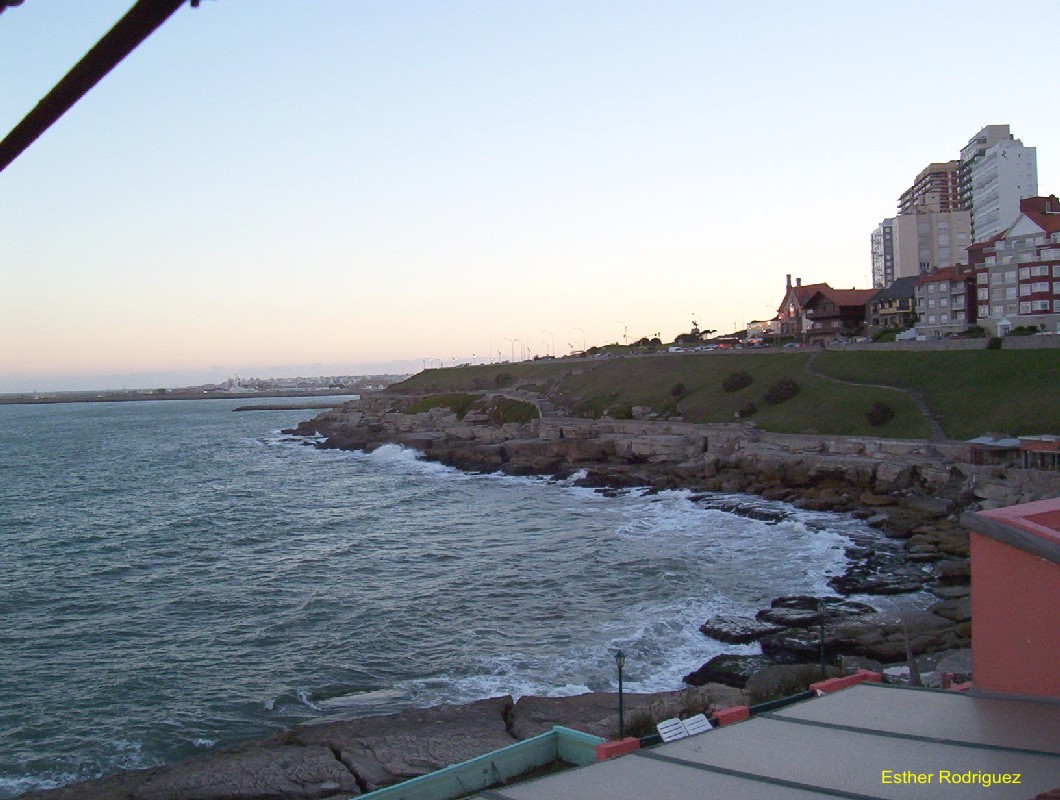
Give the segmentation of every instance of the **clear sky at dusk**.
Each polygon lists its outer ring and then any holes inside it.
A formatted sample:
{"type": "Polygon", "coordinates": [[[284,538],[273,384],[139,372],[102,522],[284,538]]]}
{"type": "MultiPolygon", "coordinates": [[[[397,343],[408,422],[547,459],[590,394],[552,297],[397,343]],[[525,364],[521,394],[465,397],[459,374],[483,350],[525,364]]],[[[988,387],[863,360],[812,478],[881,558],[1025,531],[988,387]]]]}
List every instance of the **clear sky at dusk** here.
{"type": "MultiPolygon", "coordinates": [[[[869,286],[869,234],[924,165],[950,159],[983,125],[1007,123],[1024,144],[1037,147],[1040,193],[1060,193],[1060,112],[1053,98],[1060,4],[956,2],[409,2],[398,0],[204,0],[200,8],[183,7],[0,176],[0,391],[176,385],[243,376],[418,370],[425,358],[486,361],[521,340],[536,354],[573,345],[600,344],[659,332],[668,340],[692,323],[724,331],[775,314],[787,273],[845,288],[869,286]]],[[[131,5],[130,0],[30,0],[0,15],[0,136],[6,133],[131,5]]]]}

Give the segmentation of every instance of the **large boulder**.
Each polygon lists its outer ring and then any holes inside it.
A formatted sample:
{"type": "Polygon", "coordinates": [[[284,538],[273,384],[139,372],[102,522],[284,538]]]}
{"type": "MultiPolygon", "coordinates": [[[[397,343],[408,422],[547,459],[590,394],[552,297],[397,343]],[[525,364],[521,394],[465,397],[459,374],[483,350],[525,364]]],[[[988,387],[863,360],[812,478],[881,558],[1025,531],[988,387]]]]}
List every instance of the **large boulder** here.
{"type": "Polygon", "coordinates": [[[692,686],[701,686],[711,683],[719,683],[732,687],[742,689],[746,686],[748,679],[757,671],[774,663],[775,659],[759,655],[744,655],[722,654],[711,659],[696,670],[684,676],[683,681],[692,686]]]}
{"type": "Polygon", "coordinates": [[[778,632],[783,628],[779,625],[761,622],[753,619],[726,615],[718,615],[708,620],[701,625],[699,630],[706,635],[722,642],[740,644],[752,642],[766,635],[778,632]]]}
{"type": "Polygon", "coordinates": [[[356,778],[327,746],[295,747],[271,739],[228,749],[202,757],[151,769],[126,772],[53,790],[29,793],[21,797],[27,800],[189,800],[286,800],[293,797],[309,800],[360,795],[361,790],[356,778]]]}
{"type": "Polygon", "coordinates": [[[512,744],[512,738],[506,727],[505,717],[513,705],[510,695],[462,705],[445,705],[407,711],[392,715],[296,727],[284,734],[283,742],[304,747],[324,747],[330,751],[371,790],[430,772],[512,744]]]}

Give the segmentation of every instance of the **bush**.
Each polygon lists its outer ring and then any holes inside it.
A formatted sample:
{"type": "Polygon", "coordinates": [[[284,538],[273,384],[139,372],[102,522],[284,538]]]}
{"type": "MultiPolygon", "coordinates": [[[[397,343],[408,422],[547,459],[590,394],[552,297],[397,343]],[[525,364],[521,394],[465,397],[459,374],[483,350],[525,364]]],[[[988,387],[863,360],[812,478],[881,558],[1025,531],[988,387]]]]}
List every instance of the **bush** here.
{"type": "Polygon", "coordinates": [[[986,329],[978,325],[972,325],[965,331],[959,334],[960,337],[965,338],[985,338],[987,334],[986,329]]]}
{"type": "Polygon", "coordinates": [[[986,349],[991,350],[1002,350],[1002,338],[995,336],[994,337],[990,337],[986,345],[986,349]]]}
{"type": "Polygon", "coordinates": [[[1013,328],[1008,332],[1007,336],[1027,336],[1039,333],[1039,329],[1034,326],[1021,325],[1013,328]]]}
{"type": "Polygon", "coordinates": [[[684,394],[685,390],[685,385],[679,381],[678,383],[674,384],[670,391],[671,396],[676,398],[684,394]]]}
{"type": "Polygon", "coordinates": [[[509,386],[514,383],[514,377],[511,373],[503,372],[495,376],[494,383],[497,388],[503,388],[509,386]]]}
{"type": "Polygon", "coordinates": [[[870,424],[874,426],[881,426],[890,421],[895,415],[895,410],[887,403],[877,402],[867,414],[867,419],[870,424]]]}
{"type": "Polygon", "coordinates": [[[782,378],[771,386],[767,392],[765,398],[765,402],[770,405],[776,405],[784,402],[796,396],[800,390],[799,384],[790,378],[782,378]]]}
{"type": "Polygon", "coordinates": [[[723,381],[723,387],[725,391],[730,393],[738,391],[751,385],[754,382],[752,376],[745,372],[740,371],[729,374],[723,381]]]}
{"type": "Polygon", "coordinates": [[[493,424],[500,425],[507,423],[517,423],[524,424],[540,417],[537,407],[528,402],[502,397],[494,397],[490,401],[486,410],[493,424]]]}
{"type": "Polygon", "coordinates": [[[438,394],[425,397],[414,402],[405,408],[403,414],[415,414],[427,412],[434,408],[447,408],[455,413],[462,419],[477,398],[472,395],[456,393],[450,394],[438,394]]]}
{"type": "Polygon", "coordinates": [[[737,411],[737,417],[744,418],[751,416],[757,412],[757,407],[755,403],[749,402],[737,411]]]}

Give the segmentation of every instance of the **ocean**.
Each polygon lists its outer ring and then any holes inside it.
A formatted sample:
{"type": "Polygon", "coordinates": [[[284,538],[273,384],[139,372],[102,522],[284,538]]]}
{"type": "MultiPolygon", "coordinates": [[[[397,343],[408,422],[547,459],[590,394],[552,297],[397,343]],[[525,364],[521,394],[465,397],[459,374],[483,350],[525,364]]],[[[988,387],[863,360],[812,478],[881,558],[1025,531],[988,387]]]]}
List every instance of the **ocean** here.
{"type": "Polygon", "coordinates": [[[697,626],[717,612],[752,614],[779,594],[828,594],[827,578],[844,570],[848,536],[869,532],[859,520],[743,497],[783,518],[773,524],[698,505],[684,492],[625,491],[611,497],[567,481],[466,473],[418,459],[414,452],[388,445],[369,455],[316,449],[279,431],[317,412],[296,410],[232,413],[244,400],[201,400],[0,407],[0,797],[175,760],[333,715],[366,715],[505,694],[570,694],[616,688],[614,650],[625,651],[627,691],[680,689],[682,676],[720,652],[757,652],[757,646],[722,645],[703,636],[697,626]]]}

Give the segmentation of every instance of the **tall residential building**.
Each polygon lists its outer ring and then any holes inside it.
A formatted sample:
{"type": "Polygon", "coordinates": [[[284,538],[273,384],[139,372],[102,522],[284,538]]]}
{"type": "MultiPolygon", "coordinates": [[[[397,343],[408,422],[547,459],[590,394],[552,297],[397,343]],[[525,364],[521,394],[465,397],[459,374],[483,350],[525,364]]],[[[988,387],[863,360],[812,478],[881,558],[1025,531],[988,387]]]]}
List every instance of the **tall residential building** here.
{"type": "Polygon", "coordinates": [[[958,192],[960,207],[971,211],[973,241],[985,241],[1006,230],[1020,214],[1020,200],[1038,195],[1036,148],[1023,146],[1022,141],[1014,138],[1007,125],[992,125],[985,127],[972,138],[962,150],[958,174],[958,192]]]}
{"type": "Polygon", "coordinates": [[[950,267],[967,261],[967,248],[971,241],[970,212],[958,208],[958,161],[931,164],[919,173],[912,184],[899,198],[899,214],[880,223],[871,236],[873,286],[877,288],[888,287],[897,278],[917,276],[930,270],[950,267]]]}
{"type": "Polygon", "coordinates": [[[899,214],[908,214],[918,210],[941,212],[954,211],[960,209],[958,186],[958,169],[960,161],[952,160],[944,163],[932,163],[918,174],[911,187],[902,194],[899,200],[899,214]]]}
{"type": "Polygon", "coordinates": [[[896,278],[894,271],[894,236],[893,232],[894,218],[889,218],[882,221],[871,234],[872,266],[872,283],[874,288],[882,288],[890,285],[896,278]]]}

